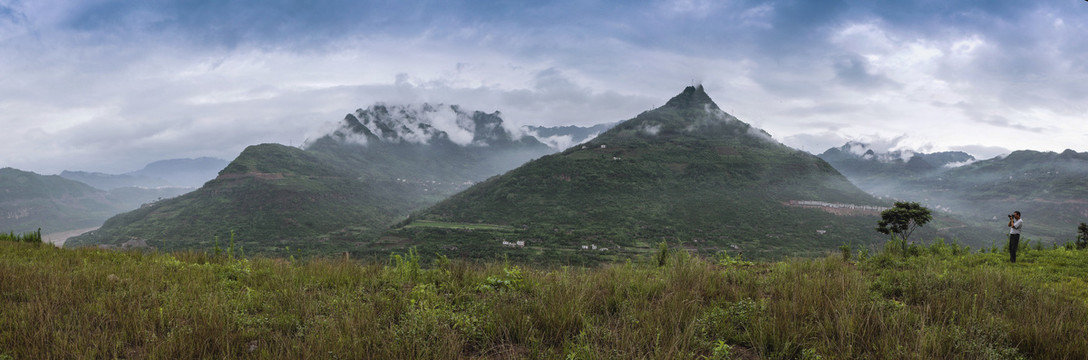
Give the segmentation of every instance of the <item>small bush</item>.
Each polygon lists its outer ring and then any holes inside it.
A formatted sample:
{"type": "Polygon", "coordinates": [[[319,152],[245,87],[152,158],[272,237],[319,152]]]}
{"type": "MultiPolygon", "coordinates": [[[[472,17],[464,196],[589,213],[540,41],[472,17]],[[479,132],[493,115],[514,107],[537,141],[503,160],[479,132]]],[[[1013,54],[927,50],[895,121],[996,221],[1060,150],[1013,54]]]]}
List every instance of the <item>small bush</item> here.
{"type": "Polygon", "coordinates": [[[394,271],[402,276],[406,280],[415,283],[419,281],[421,268],[420,263],[420,257],[415,247],[409,248],[408,253],[404,255],[396,254],[391,255],[392,265],[394,271]]]}
{"type": "Polygon", "coordinates": [[[721,340],[718,340],[715,345],[712,351],[711,359],[718,360],[727,360],[732,358],[732,346],[728,344],[721,340]]]}
{"type": "Polygon", "coordinates": [[[857,258],[859,262],[864,261],[869,258],[869,250],[865,248],[861,248],[858,252],[857,258]]]}
{"type": "Polygon", "coordinates": [[[715,259],[718,265],[725,266],[751,266],[754,264],[752,262],[743,260],[741,255],[734,256],[730,256],[725,250],[721,250],[715,254],[715,259]]]}

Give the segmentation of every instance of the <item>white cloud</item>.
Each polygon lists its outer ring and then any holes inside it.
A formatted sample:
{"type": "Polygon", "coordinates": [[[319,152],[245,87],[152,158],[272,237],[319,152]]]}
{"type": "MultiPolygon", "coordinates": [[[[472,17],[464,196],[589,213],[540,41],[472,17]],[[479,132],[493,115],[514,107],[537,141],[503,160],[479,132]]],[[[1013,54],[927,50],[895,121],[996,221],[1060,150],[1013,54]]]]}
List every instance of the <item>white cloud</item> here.
{"type": "Polygon", "coordinates": [[[654,136],[658,135],[660,133],[661,127],[660,125],[650,125],[644,124],[644,126],[639,130],[643,133],[647,135],[654,136]]]}
{"type": "Polygon", "coordinates": [[[530,136],[536,137],[540,141],[546,145],[554,149],[559,150],[564,150],[575,144],[572,135],[557,135],[546,137],[541,137],[530,133],[530,136]]]}
{"type": "Polygon", "coordinates": [[[979,160],[964,160],[966,161],[958,162],[953,162],[943,165],[943,167],[948,168],[956,168],[971,164],[978,161],[979,160]]]}
{"type": "MultiPolygon", "coordinates": [[[[811,6],[809,2],[747,4],[697,0],[657,1],[648,6],[562,2],[496,9],[473,4],[451,4],[442,20],[410,3],[393,5],[396,16],[356,12],[362,4],[329,2],[288,14],[277,4],[253,4],[252,14],[221,11],[235,3],[215,3],[208,9],[167,1],[158,5],[40,0],[5,3],[15,15],[0,18],[0,126],[12,140],[0,145],[0,164],[53,174],[65,169],[125,172],[162,158],[208,156],[231,158],[247,145],[263,142],[299,144],[317,129],[353,110],[378,102],[459,104],[466,108],[500,112],[514,132],[522,125],[590,125],[627,119],[661,104],[692,82],[701,82],[724,110],[792,145],[814,152],[869,136],[887,139],[910,134],[895,146],[901,149],[993,148],[1082,151],[1087,132],[1080,125],[1088,112],[1088,70],[1081,61],[1088,50],[1081,38],[1085,16],[1069,10],[1068,2],[1051,1],[983,6],[957,3],[937,14],[923,6],[889,17],[882,6],[811,6]]],[[[442,119],[462,142],[455,119],[442,119]]]]}

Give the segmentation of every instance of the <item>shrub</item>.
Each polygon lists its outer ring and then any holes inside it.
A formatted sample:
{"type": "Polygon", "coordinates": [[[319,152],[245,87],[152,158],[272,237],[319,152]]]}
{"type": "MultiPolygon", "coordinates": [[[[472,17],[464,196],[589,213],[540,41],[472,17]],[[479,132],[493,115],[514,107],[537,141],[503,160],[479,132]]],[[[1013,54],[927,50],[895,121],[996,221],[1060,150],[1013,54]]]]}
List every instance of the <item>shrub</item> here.
{"type": "Polygon", "coordinates": [[[734,256],[730,256],[725,250],[721,250],[715,254],[715,259],[718,265],[725,266],[751,266],[754,264],[752,262],[743,260],[741,255],[734,256]]]}
{"type": "Polygon", "coordinates": [[[392,265],[394,272],[398,273],[406,280],[415,283],[419,281],[421,268],[420,265],[420,257],[415,247],[410,247],[406,255],[395,254],[391,255],[392,265]]]}

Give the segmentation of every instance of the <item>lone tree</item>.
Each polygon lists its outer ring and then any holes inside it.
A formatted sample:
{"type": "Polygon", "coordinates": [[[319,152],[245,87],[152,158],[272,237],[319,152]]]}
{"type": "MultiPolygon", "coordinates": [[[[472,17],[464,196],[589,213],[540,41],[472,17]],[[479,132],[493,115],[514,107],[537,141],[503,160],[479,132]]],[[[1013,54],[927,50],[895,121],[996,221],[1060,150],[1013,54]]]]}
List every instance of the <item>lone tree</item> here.
{"type": "Polygon", "coordinates": [[[914,230],[932,220],[932,216],[929,209],[922,206],[916,202],[896,202],[893,208],[881,212],[881,219],[878,223],[877,231],[884,234],[891,234],[893,237],[900,236],[905,243],[914,230]]]}

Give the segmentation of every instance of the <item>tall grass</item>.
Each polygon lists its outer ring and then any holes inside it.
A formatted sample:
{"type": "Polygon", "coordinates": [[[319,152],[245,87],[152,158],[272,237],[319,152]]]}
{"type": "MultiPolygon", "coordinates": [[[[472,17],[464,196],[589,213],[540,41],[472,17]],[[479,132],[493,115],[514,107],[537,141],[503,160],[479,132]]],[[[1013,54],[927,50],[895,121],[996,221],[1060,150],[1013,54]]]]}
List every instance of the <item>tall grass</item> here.
{"type": "Polygon", "coordinates": [[[33,243],[42,243],[41,229],[40,228],[35,231],[29,232],[21,234],[17,234],[13,232],[10,232],[6,234],[0,232],[0,241],[14,242],[33,243]]]}
{"type": "Polygon", "coordinates": [[[304,359],[367,358],[430,359],[472,358],[671,359],[748,358],[789,359],[955,358],[962,359],[1088,359],[1088,306],[1083,293],[1088,252],[1063,250],[1027,250],[1019,263],[1010,264],[999,254],[973,254],[934,245],[909,254],[882,251],[861,261],[845,261],[841,254],[771,263],[749,263],[727,256],[705,260],[671,248],[664,263],[655,257],[594,268],[530,268],[504,263],[475,263],[444,259],[425,269],[413,251],[382,263],[321,259],[300,261],[260,258],[247,259],[192,252],[162,254],[45,247],[0,242],[0,358],[293,358],[304,359]]]}

